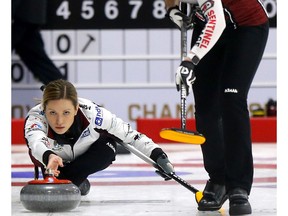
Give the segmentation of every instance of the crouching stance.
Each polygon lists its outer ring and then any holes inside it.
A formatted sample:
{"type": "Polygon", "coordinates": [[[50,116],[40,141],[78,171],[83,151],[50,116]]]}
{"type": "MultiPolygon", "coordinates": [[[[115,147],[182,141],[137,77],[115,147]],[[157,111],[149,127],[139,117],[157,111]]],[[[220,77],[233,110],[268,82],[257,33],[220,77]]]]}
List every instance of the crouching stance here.
{"type": "Polygon", "coordinates": [[[29,150],[29,154],[32,161],[35,164],[36,178],[38,178],[38,167],[40,167],[43,175],[47,169],[52,170],[55,177],[59,179],[66,179],[70,180],[79,187],[82,195],[86,195],[89,192],[90,184],[86,177],[92,174],[105,169],[114,162],[116,153],[117,142],[122,142],[133,146],[158,164],[167,173],[173,173],[174,169],[167,156],[163,150],[147,136],[132,129],[130,125],[106,109],[87,99],[78,97],[76,89],[70,82],[63,80],[56,80],[49,83],[44,89],[42,101],[28,112],[25,122],[25,137],[29,150]]]}

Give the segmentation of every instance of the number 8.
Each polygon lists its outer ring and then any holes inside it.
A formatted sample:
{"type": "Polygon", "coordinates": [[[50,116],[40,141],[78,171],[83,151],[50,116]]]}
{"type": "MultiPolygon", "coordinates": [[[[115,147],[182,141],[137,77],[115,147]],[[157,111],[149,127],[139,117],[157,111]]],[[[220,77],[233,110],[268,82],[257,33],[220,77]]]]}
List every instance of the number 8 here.
{"type": "Polygon", "coordinates": [[[153,16],[158,19],[162,19],[164,18],[166,13],[165,6],[165,2],[161,0],[156,0],[155,2],[154,0],[153,7],[154,7],[153,12],[153,16]]]}

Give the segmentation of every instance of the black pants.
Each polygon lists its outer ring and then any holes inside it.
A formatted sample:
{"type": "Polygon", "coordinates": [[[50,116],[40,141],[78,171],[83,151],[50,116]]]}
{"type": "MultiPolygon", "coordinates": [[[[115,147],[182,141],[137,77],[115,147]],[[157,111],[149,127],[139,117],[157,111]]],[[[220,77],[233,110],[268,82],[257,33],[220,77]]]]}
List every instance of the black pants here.
{"type": "Polygon", "coordinates": [[[48,84],[50,81],[58,79],[65,79],[65,78],[54,64],[50,59],[45,51],[44,46],[43,40],[39,31],[38,25],[31,24],[18,21],[15,21],[12,25],[12,44],[11,48],[19,55],[21,59],[32,73],[33,73],[34,77],[44,84],[48,84]]]}
{"type": "MultiPolygon", "coordinates": [[[[206,142],[201,146],[203,155],[205,168],[213,182],[221,184],[226,184],[228,190],[235,187],[240,187],[250,192],[253,180],[253,162],[249,112],[247,106],[247,97],[251,84],[260,62],[265,48],[269,29],[268,23],[264,25],[251,27],[239,27],[235,29],[227,27],[218,42],[206,56],[205,56],[195,68],[196,80],[193,86],[193,91],[195,102],[195,114],[197,130],[206,137],[206,142]]],[[[194,44],[199,34],[200,29],[196,28],[193,33],[192,44],[194,44]]]]}
{"type": "Polygon", "coordinates": [[[110,138],[100,137],[84,154],[80,156],[70,163],[66,163],[64,167],[59,167],[60,174],[58,178],[61,179],[66,179],[71,180],[74,184],[78,186],[90,175],[99,171],[106,169],[115,159],[116,152],[111,147],[112,145],[116,151],[116,143],[110,138]]]}

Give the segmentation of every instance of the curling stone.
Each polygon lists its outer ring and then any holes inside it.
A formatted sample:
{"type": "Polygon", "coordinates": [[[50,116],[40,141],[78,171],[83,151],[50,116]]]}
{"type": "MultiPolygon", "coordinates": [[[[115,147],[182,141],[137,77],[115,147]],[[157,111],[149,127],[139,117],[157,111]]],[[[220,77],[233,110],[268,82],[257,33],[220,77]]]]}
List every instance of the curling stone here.
{"type": "Polygon", "coordinates": [[[67,211],[71,210],[75,208],[80,204],[81,198],[81,194],[79,188],[70,181],[68,180],[60,180],[54,177],[53,174],[47,174],[43,180],[31,180],[21,189],[20,194],[20,200],[23,206],[27,209],[31,211],[40,212],[60,212],[67,211]]]}

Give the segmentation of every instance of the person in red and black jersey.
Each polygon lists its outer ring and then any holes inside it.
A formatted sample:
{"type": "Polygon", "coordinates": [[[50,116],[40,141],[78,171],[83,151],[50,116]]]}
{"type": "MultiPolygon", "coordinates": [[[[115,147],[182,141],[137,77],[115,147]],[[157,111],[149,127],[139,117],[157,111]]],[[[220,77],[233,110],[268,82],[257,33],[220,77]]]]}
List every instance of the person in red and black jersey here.
{"type": "MultiPolygon", "coordinates": [[[[248,200],[253,182],[253,161],[249,113],[247,107],[247,96],[253,79],[263,55],[269,32],[268,16],[260,0],[186,0],[196,11],[192,17],[194,28],[191,43],[191,48],[187,56],[181,63],[176,72],[176,85],[178,92],[182,84],[186,89],[187,95],[193,91],[195,106],[196,129],[206,137],[206,142],[201,146],[203,155],[205,169],[210,176],[205,187],[202,200],[198,204],[199,211],[211,211],[220,209],[224,202],[229,198],[229,215],[252,214],[251,206],[248,200]]],[[[189,20],[186,15],[179,10],[179,2],[175,0],[165,0],[168,16],[179,29],[189,20]]]]}

